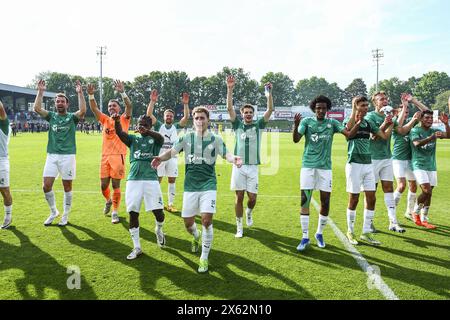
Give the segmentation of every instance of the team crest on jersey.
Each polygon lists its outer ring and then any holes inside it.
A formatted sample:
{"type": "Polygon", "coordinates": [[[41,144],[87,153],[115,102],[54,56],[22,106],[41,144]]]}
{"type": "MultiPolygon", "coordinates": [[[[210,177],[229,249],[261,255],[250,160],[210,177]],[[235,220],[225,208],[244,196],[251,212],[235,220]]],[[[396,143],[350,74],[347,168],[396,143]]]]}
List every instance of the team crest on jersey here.
{"type": "Polygon", "coordinates": [[[154,140],[152,138],[148,140],[149,144],[153,144],[154,142],[154,140]]]}
{"type": "Polygon", "coordinates": [[[211,144],[209,144],[207,148],[211,150],[215,147],[211,144]]]}
{"type": "Polygon", "coordinates": [[[327,128],[331,128],[331,124],[327,124],[327,128]]]}

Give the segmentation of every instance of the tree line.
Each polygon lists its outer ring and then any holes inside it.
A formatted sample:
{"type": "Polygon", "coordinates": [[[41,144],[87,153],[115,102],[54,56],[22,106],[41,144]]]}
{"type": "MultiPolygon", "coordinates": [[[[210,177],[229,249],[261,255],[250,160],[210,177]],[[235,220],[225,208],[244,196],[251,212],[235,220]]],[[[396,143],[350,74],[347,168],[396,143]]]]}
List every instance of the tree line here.
{"type": "MultiPolygon", "coordinates": [[[[341,89],[335,82],[330,83],[324,78],[314,76],[308,79],[303,79],[294,84],[294,80],[280,72],[268,72],[258,81],[251,78],[249,73],[240,68],[234,68],[224,67],[221,71],[209,77],[196,77],[191,80],[187,73],[182,71],[172,71],[168,72],[154,71],[147,74],[138,76],[132,81],[125,81],[125,89],[133,103],[135,114],[144,114],[149,101],[151,89],[159,90],[159,99],[155,109],[158,113],[168,107],[174,107],[181,104],[181,96],[183,92],[190,92],[190,106],[207,105],[226,105],[226,87],[225,80],[227,75],[233,75],[237,81],[234,93],[234,105],[240,105],[246,103],[265,106],[264,84],[268,82],[272,83],[274,87],[274,105],[287,107],[295,105],[303,105],[307,106],[314,97],[320,94],[326,95],[332,100],[335,107],[349,107],[352,97],[360,94],[369,96],[376,91],[375,84],[368,89],[362,78],[355,78],[345,89],[341,89]]],[[[392,106],[400,105],[400,95],[404,92],[411,93],[428,106],[434,109],[446,110],[447,102],[450,92],[450,78],[445,72],[431,71],[418,78],[412,77],[405,81],[396,77],[379,81],[379,90],[386,91],[390,98],[392,106]]],[[[48,71],[39,73],[28,87],[34,89],[39,78],[46,81],[48,91],[59,92],[65,92],[69,98],[72,109],[77,107],[77,97],[74,84],[76,80],[80,80],[83,84],[94,83],[98,86],[99,77],[84,77],[48,71]]],[[[105,110],[108,100],[119,96],[113,89],[113,78],[103,77],[103,110],[105,110]]],[[[99,89],[96,93],[97,102],[99,102],[99,89]]]]}

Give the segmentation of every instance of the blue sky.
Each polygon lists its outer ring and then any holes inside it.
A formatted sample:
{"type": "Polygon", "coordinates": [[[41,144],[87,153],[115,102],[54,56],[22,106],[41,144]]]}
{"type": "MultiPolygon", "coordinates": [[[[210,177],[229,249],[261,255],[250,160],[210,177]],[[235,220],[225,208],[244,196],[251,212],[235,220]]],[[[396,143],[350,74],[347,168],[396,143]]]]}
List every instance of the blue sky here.
{"type": "Polygon", "coordinates": [[[369,87],[375,82],[377,72],[371,57],[371,49],[382,48],[385,54],[380,69],[380,80],[396,76],[403,79],[436,70],[450,73],[450,1],[358,0],[290,0],[268,1],[244,0],[212,1],[200,0],[180,1],[176,0],[154,1],[130,0],[93,1],[81,0],[74,2],[50,0],[30,1],[17,0],[2,3],[2,51],[0,62],[0,83],[28,85],[37,73],[47,70],[87,76],[99,75],[99,63],[96,53],[98,45],[108,46],[103,66],[104,76],[132,81],[134,77],[156,70],[164,71],[179,70],[187,72],[191,78],[215,74],[224,66],[241,67],[257,80],[269,71],[286,73],[296,83],[302,79],[318,75],[345,88],[354,78],[361,77],[369,87]]]}

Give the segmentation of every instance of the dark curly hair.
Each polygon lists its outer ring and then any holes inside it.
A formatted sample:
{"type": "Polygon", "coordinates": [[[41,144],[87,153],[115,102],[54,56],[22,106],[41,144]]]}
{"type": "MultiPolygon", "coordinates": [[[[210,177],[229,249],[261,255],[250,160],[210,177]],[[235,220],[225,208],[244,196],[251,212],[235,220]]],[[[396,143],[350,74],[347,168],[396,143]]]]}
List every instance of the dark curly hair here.
{"type": "Polygon", "coordinates": [[[152,121],[151,117],[150,117],[146,115],[141,115],[138,119],[138,125],[142,120],[143,126],[145,126],[151,128],[152,126],[152,121]]]}
{"type": "Polygon", "coordinates": [[[332,106],[331,100],[327,97],[323,95],[318,95],[320,96],[317,96],[311,101],[309,106],[313,113],[314,111],[315,113],[315,108],[317,103],[326,103],[327,105],[327,110],[331,110],[332,106]]]}

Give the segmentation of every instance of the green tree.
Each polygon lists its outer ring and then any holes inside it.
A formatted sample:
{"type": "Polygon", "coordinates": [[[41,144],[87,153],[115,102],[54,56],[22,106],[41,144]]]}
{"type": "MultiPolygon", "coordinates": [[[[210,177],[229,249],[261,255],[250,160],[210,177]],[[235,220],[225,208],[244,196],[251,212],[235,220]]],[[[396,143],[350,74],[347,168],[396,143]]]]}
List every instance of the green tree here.
{"type": "Polygon", "coordinates": [[[435,102],[432,106],[432,109],[435,109],[441,111],[441,112],[450,113],[449,99],[450,97],[450,90],[448,90],[441,93],[435,98],[435,102]]]}
{"type": "MultiPolygon", "coordinates": [[[[411,94],[411,89],[406,81],[403,81],[396,77],[391,78],[383,80],[379,82],[378,91],[385,91],[390,100],[389,104],[393,107],[398,107],[401,103],[401,94],[406,92],[411,94]]],[[[373,85],[369,91],[369,99],[375,93],[376,89],[376,85],[373,85]]]]}
{"type": "MultiPolygon", "coordinates": [[[[263,93],[265,83],[270,82],[273,86],[273,94],[274,106],[293,106],[295,103],[295,94],[294,81],[284,74],[280,72],[277,73],[269,72],[261,78],[259,89],[259,93],[263,93]]],[[[264,94],[260,94],[259,103],[260,106],[266,106],[267,100],[264,94]]]]}
{"type": "Polygon", "coordinates": [[[195,77],[190,83],[190,103],[192,106],[207,105],[208,103],[207,94],[207,78],[205,77],[195,77]]]}
{"type": "Polygon", "coordinates": [[[367,96],[367,87],[365,83],[362,78],[356,78],[346,87],[344,91],[345,97],[345,104],[347,105],[351,105],[351,102],[354,96],[360,95],[367,96]]]}
{"type": "Polygon", "coordinates": [[[248,103],[256,105],[261,94],[258,90],[258,82],[250,78],[250,75],[241,68],[234,68],[224,67],[220,72],[208,78],[206,82],[207,98],[210,104],[226,105],[226,94],[227,90],[226,85],[226,79],[227,75],[233,75],[235,79],[236,83],[234,91],[234,104],[237,105],[248,103]]]}
{"type": "Polygon", "coordinates": [[[304,105],[309,105],[310,101],[314,99],[317,95],[324,95],[328,97],[332,102],[334,106],[344,106],[345,95],[344,91],[340,89],[337,83],[329,83],[323,78],[319,78],[314,76],[309,79],[304,79],[299,81],[296,86],[297,99],[297,103],[304,105]]]}
{"type": "Polygon", "coordinates": [[[450,90],[450,77],[444,72],[431,71],[423,75],[414,90],[414,95],[418,97],[424,104],[430,106],[434,104],[437,96],[441,93],[445,91],[450,90]]]}

